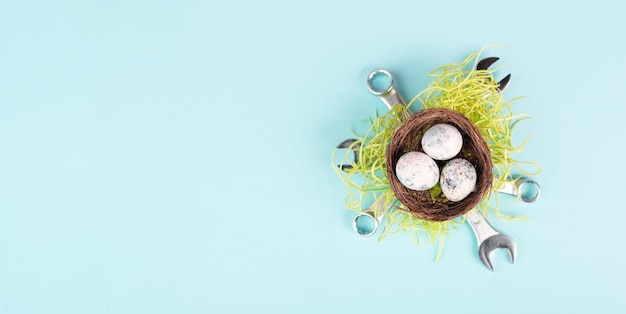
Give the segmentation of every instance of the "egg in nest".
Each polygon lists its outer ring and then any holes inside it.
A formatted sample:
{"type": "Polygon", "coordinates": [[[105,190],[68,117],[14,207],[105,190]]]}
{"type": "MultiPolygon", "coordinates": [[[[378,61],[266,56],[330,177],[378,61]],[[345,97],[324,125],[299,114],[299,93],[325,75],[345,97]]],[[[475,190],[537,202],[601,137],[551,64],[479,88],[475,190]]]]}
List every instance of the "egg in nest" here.
{"type": "Polygon", "coordinates": [[[475,167],[467,160],[461,158],[457,158],[449,161],[443,168],[441,172],[440,184],[443,193],[449,201],[460,201],[464,199],[475,190],[476,185],[477,173],[475,167]]]}
{"type": "Polygon", "coordinates": [[[420,191],[427,190],[436,185],[439,179],[439,169],[435,161],[427,155],[421,152],[411,151],[401,156],[396,165],[396,175],[399,181],[407,188],[420,191]]]}
{"type": "Polygon", "coordinates": [[[459,130],[450,124],[440,123],[442,124],[437,124],[429,128],[424,134],[421,140],[422,147],[425,153],[434,159],[439,160],[447,160],[452,158],[460,152],[463,144],[463,139],[459,130]]]}

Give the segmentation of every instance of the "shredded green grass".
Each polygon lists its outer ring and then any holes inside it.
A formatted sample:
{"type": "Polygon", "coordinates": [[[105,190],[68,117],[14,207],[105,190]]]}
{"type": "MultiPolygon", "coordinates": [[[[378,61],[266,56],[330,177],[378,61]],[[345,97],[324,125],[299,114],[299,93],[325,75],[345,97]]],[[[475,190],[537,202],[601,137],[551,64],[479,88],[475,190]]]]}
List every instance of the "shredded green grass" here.
{"type": "MultiPolygon", "coordinates": [[[[334,166],[337,173],[347,185],[349,191],[346,200],[346,208],[356,212],[361,212],[373,201],[382,196],[386,197],[385,209],[392,203],[396,206],[386,213],[383,228],[378,240],[403,231],[419,246],[435,243],[439,243],[439,249],[435,259],[438,260],[442,252],[445,238],[451,230],[464,222],[465,217],[443,222],[432,222],[419,219],[401,210],[404,205],[397,201],[390,187],[386,175],[385,157],[387,146],[395,129],[399,127],[406,119],[406,111],[418,104],[423,108],[445,108],[455,110],[465,115],[476,125],[485,139],[491,152],[494,176],[494,181],[490,194],[494,195],[492,203],[488,195],[477,207],[486,217],[492,212],[498,218],[517,219],[498,211],[497,191],[502,187],[513,171],[517,174],[530,176],[538,174],[540,168],[537,163],[518,161],[510,156],[515,153],[520,152],[531,137],[518,146],[512,144],[512,132],[519,123],[528,119],[525,113],[514,115],[510,104],[519,99],[504,100],[498,89],[498,84],[493,75],[493,70],[474,70],[481,54],[476,52],[469,55],[464,61],[443,66],[432,71],[429,75],[433,80],[426,89],[415,96],[406,107],[395,106],[384,115],[375,114],[369,121],[369,128],[363,135],[353,134],[358,141],[353,145],[359,157],[359,163],[351,161],[352,151],[346,150],[343,160],[345,164],[350,164],[353,168],[348,171],[343,171],[334,166]]],[[[334,160],[337,149],[333,153],[334,160]]]]}

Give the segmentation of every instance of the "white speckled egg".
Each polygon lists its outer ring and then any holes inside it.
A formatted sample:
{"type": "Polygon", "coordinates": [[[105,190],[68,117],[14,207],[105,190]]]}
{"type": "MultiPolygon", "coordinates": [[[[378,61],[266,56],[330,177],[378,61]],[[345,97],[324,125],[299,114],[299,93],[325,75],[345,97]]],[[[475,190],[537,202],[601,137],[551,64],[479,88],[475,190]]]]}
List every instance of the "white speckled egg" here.
{"type": "Polygon", "coordinates": [[[439,160],[447,160],[457,155],[461,150],[463,143],[463,139],[461,134],[454,126],[447,124],[436,124],[428,129],[423,136],[421,142],[424,152],[434,159],[439,160]]]}
{"type": "Polygon", "coordinates": [[[442,191],[448,200],[453,201],[460,201],[467,197],[472,192],[475,190],[477,175],[475,168],[469,161],[461,158],[455,158],[447,163],[444,167],[441,172],[440,184],[442,191]]]}
{"type": "Polygon", "coordinates": [[[413,190],[427,190],[435,186],[439,178],[439,168],[433,159],[427,155],[421,152],[409,152],[401,156],[396,165],[396,175],[401,183],[406,187],[413,190]]]}

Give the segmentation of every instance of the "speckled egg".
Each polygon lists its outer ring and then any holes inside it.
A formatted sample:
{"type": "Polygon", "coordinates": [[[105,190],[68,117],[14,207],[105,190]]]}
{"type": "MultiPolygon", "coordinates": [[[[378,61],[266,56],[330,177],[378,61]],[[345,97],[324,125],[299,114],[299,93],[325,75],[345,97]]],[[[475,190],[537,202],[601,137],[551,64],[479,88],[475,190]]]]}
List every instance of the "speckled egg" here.
{"type": "Polygon", "coordinates": [[[448,200],[453,201],[460,201],[466,198],[469,194],[475,190],[477,175],[475,167],[467,160],[460,158],[456,158],[449,161],[444,167],[441,172],[440,184],[442,191],[448,200]]]}
{"type": "Polygon", "coordinates": [[[447,124],[436,124],[428,129],[423,136],[421,142],[424,152],[434,159],[439,160],[447,160],[452,158],[460,152],[463,144],[463,139],[461,133],[454,126],[447,124]]]}
{"type": "Polygon", "coordinates": [[[427,190],[435,186],[439,179],[439,168],[433,159],[427,155],[421,152],[408,152],[400,157],[396,165],[396,175],[401,183],[406,187],[413,190],[427,190]]]}

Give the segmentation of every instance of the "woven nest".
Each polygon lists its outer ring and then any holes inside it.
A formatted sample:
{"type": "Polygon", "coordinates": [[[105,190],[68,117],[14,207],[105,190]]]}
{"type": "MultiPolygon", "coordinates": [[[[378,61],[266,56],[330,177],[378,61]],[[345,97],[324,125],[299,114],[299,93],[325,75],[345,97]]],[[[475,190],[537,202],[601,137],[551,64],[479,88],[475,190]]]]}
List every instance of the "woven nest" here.
{"type": "MultiPolygon", "coordinates": [[[[453,219],[464,214],[473,208],[487,196],[493,181],[491,154],[487,144],[477,128],[468,118],[456,111],[442,108],[435,108],[421,110],[410,117],[394,132],[388,147],[386,158],[387,176],[392,190],[399,201],[406,206],[406,210],[418,218],[425,220],[438,222],[453,219]],[[459,202],[450,201],[441,193],[435,195],[430,191],[417,191],[406,188],[398,179],[395,173],[396,164],[402,155],[411,151],[422,151],[421,142],[422,135],[432,126],[441,123],[445,123],[455,126],[463,136],[463,146],[461,152],[456,157],[464,158],[473,164],[477,172],[476,190],[459,202]]],[[[447,161],[436,161],[441,168],[447,161]]]]}

